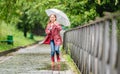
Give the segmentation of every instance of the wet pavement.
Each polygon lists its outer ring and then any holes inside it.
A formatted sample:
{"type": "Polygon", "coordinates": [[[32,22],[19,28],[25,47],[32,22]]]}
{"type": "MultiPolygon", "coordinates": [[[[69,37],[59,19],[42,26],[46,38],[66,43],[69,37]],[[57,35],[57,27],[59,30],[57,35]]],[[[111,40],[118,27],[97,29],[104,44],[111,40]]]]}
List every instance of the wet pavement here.
{"type": "Polygon", "coordinates": [[[61,60],[60,64],[59,64],[56,62],[54,67],[51,67],[50,52],[50,46],[48,45],[42,45],[36,44],[36,45],[22,49],[19,50],[19,51],[11,53],[6,56],[4,56],[0,57],[0,74],[73,74],[72,70],[70,70],[70,69],[66,63],[66,62],[62,57],[61,60]]]}

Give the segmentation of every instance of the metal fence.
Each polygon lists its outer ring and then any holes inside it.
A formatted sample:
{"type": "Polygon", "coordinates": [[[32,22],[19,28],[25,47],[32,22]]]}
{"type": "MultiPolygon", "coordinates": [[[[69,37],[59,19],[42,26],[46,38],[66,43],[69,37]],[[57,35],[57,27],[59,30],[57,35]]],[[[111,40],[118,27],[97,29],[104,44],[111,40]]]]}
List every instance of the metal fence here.
{"type": "Polygon", "coordinates": [[[102,18],[96,20],[87,24],[84,26],[79,27],[69,30],[64,33],[63,46],[67,53],[69,53],[76,64],[78,68],[82,74],[120,74],[120,25],[120,21],[119,19],[120,15],[113,15],[109,16],[106,16],[102,18]]]}

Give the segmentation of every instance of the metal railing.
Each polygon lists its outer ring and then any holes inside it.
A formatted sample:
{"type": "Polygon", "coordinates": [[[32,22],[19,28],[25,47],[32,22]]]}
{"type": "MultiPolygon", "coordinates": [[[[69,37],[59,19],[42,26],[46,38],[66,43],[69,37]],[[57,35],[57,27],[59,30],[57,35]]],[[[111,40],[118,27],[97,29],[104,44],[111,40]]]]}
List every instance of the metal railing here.
{"type": "Polygon", "coordinates": [[[79,27],[69,30],[64,33],[63,46],[67,53],[69,53],[76,64],[78,68],[82,74],[120,74],[120,25],[120,21],[119,19],[120,15],[116,14],[118,15],[112,15],[101,18],[89,23],[84,26],[79,27]]]}

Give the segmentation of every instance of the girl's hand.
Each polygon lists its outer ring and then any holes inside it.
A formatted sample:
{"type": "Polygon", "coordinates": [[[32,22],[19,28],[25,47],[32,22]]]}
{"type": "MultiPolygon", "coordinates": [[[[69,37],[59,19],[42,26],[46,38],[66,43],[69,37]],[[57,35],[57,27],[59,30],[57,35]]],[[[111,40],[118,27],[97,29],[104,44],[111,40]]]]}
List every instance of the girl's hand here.
{"type": "Polygon", "coordinates": [[[48,29],[51,30],[53,28],[51,27],[48,29]]]}

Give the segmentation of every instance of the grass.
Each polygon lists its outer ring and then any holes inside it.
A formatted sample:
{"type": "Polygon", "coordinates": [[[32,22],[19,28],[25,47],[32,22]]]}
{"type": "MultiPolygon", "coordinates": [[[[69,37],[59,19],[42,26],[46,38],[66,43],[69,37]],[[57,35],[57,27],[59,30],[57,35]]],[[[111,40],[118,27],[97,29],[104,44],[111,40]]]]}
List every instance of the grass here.
{"type": "Polygon", "coordinates": [[[12,35],[12,37],[13,35],[14,45],[9,45],[6,43],[0,43],[0,53],[2,51],[9,50],[9,49],[17,47],[22,46],[28,45],[36,42],[37,41],[39,41],[43,39],[43,37],[41,36],[34,36],[34,39],[30,39],[29,36],[30,38],[30,33],[28,33],[28,37],[25,38],[23,35],[23,32],[20,31],[15,28],[15,25],[7,25],[6,23],[2,22],[0,25],[0,40],[6,40],[7,39],[7,35],[12,35]]]}
{"type": "Polygon", "coordinates": [[[81,74],[73,60],[70,56],[69,54],[66,54],[64,49],[62,47],[61,49],[63,58],[65,58],[65,60],[66,60],[68,65],[70,66],[71,70],[73,70],[74,74],[81,74]]]}

